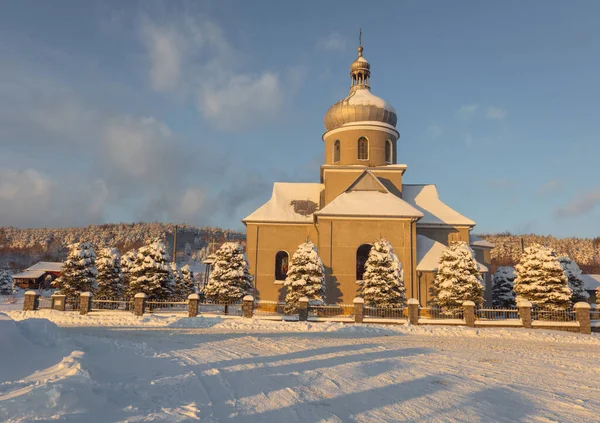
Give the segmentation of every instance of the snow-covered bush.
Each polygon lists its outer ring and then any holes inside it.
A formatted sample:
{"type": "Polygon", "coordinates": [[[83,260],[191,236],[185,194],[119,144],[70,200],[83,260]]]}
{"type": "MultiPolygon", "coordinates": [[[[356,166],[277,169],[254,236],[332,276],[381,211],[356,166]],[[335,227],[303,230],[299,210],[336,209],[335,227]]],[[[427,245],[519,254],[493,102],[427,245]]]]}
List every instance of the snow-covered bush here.
{"type": "Polygon", "coordinates": [[[194,273],[191,267],[187,264],[181,268],[181,278],[178,284],[177,289],[177,294],[180,298],[185,299],[191,294],[195,293],[195,280],[194,273]]]}
{"type": "Polygon", "coordinates": [[[208,282],[203,291],[207,298],[217,302],[226,303],[236,302],[242,299],[245,295],[251,291],[253,277],[250,275],[247,262],[245,258],[242,246],[238,243],[234,242],[226,242],[217,250],[215,263],[208,282]]]}
{"type": "Polygon", "coordinates": [[[571,292],[568,286],[568,280],[555,253],[552,249],[538,245],[534,245],[525,249],[521,257],[519,264],[516,265],[517,276],[514,282],[514,290],[516,294],[517,303],[522,300],[529,300],[533,305],[554,308],[565,308],[571,305],[571,292]]]}
{"type": "Polygon", "coordinates": [[[139,249],[133,265],[129,270],[130,274],[130,280],[129,291],[132,296],[138,293],[144,293],[154,299],[165,299],[173,295],[175,286],[175,280],[170,263],[170,258],[165,245],[161,240],[157,239],[151,243],[139,249]]]}
{"type": "Polygon", "coordinates": [[[312,242],[308,241],[299,246],[292,256],[286,279],[284,283],[287,289],[285,312],[289,314],[296,312],[298,307],[298,300],[303,297],[307,297],[311,303],[322,303],[326,292],[325,283],[324,267],[316,248],[312,242]]]}
{"type": "Polygon", "coordinates": [[[97,290],[97,279],[98,271],[95,263],[96,255],[91,243],[85,242],[80,242],[69,245],[69,252],[65,261],[62,266],[60,277],[53,281],[52,286],[57,288],[69,299],[76,299],[81,292],[93,292],[97,290]]]}
{"type": "Polygon", "coordinates": [[[9,295],[13,293],[13,285],[12,272],[7,264],[0,267],[0,295],[9,295]]]}
{"type": "Polygon", "coordinates": [[[495,307],[515,307],[515,295],[513,290],[513,286],[516,275],[514,268],[507,266],[500,266],[493,277],[492,290],[492,305],[495,307]]]}
{"type": "Polygon", "coordinates": [[[581,278],[582,272],[577,263],[566,257],[560,257],[559,261],[567,279],[569,288],[572,293],[571,299],[572,303],[585,302],[589,299],[589,295],[585,289],[583,280],[581,278]]]}
{"type": "Polygon", "coordinates": [[[124,289],[124,276],[121,267],[121,258],[117,249],[115,248],[104,248],[99,250],[96,260],[96,265],[98,272],[97,280],[98,290],[96,294],[98,297],[107,298],[118,298],[122,296],[124,289]]]}
{"type": "Polygon", "coordinates": [[[123,282],[124,284],[124,295],[129,297],[131,293],[129,288],[131,280],[131,268],[133,268],[135,264],[135,258],[137,255],[137,250],[133,249],[122,255],[120,260],[121,270],[124,276],[123,282]]]}
{"type": "Polygon", "coordinates": [[[359,294],[364,300],[367,305],[382,307],[401,307],[406,303],[405,288],[403,281],[403,268],[390,243],[385,239],[379,239],[374,244],[369,253],[365,266],[365,270],[359,291],[359,294]]]}
{"type": "Polygon", "coordinates": [[[478,305],[483,304],[483,280],[472,250],[467,243],[461,241],[450,244],[441,254],[439,266],[432,286],[433,294],[432,305],[447,308],[456,308],[461,306],[463,302],[469,300],[474,302],[478,305]]]}

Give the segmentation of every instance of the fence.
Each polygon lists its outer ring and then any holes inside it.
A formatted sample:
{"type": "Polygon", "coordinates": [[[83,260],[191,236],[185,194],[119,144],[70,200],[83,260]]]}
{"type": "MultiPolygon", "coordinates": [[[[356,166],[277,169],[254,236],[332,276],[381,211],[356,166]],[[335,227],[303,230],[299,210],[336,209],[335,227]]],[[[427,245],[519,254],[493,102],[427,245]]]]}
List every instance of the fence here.
{"type": "Polygon", "coordinates": [[[133,311],[133,300],[129,299],[110,299],[102,298],[98,299],[94,298],[92,300],[92,311],[133,311]]]}
{"type": "Polygon", "coordinates": [[[146,301],[146,310],[150,313],[188,313],[188,305],[187,301],[179,301],[157,300],[146,301]]]}
{"type": "Polygon", "coordinates": [[[81,298],[78,297],[74,298],[67,298],[65,301],[65,310],[68,311],[76,311],[80,310],[80,299],[81,298]]]}
{"type": "Polygon", "coordinates": [[[50,296],[39,296],[38,301],[38,309],[51,309],[52,307],[52,300],[50,296]]]}
{"type": "Polygon", "coordinates": [[[379,307],[365,306],[363,309],[363,314],[365,318],[374,318],[397,319],[408,319],[408,308],[404,307],[379,307]]]}
{"type": "Polygon", "coordinates": [[[533,321],[540,321],[563,322],[573,322],[577,320],[575,311],[572,309],[542,308],[534,307],[531,311],[531,317],[533,321]]]}
{"type": "Polygon", "coordinates": [[[198,313],[203,314],[230,315],[235,316],[242,316],[242,302],[238,301],[239,302],[206,302],[198,304],[198,313]]]}
{"type": "Polygon", "coordinates": [[[596,320],[600,320],[600,310],[596,309],[594,309],[590,311],[590,318],[592,321],[596,320]]]}
{"type": "Polygon", "coordinates": [[[464,320],[464,310],[461,308],[450,308],[428,307],[423,307],[425,308],[420,308],[419,317],[423,319],[441,320],[448,319],[453,319],[464,320]]]}
{"type": "Polygon", "coordinates": [[[254,307],[253,314],[256,316],[281,316],[285,315],[285,308],[286,304],[281,302],[271,301],[264,301],[254,301],[254,307]]]}
{"type": "Polygon", "coordinates": [[[476,310],[476,318],[480,321],[488,321],[511,320],[519,320],[520,316],[517,308],[482,308],[476,310]]]}
{"type": "Polygon", "coordinates": [[[353,318],[354,314],[354,305],[342,304],[338,305],[309,305],[308,310],[308,318],[353,318]]]}

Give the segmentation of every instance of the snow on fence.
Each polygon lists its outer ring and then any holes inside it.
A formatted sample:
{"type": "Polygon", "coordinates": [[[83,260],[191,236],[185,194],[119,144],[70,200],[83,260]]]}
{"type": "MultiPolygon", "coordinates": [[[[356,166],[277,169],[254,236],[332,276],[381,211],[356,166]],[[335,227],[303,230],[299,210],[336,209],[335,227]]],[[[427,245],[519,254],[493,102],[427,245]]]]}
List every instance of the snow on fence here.
{"type": "Polygon", "coordinates": [[[572,309],[544,308],[534,307],[531,311],[531,316],[532,320],[537,321],[567,322],[573,322],[577,320],[575,311],[572,309]]]}
{"type": "Polygon", "coordinates": [[[98,298],[100,299],[93,298],[91,311],[126,311],[133,312],[133,300],[129,299],[125,299],[115,298],[112,299],[108,298],[98,298]]]}
{"type": "Polygon", "coordinates": [[[464,319],[464,312],[462,308],[450,308],[428,307],[423,307],[419,309],[419,317],[422,319],[436,319],[434,320],[443,319],[457,319],[461,320],[464,319]]]}
{"type": "Polygon", "coordinates": [[[373,318],[396,319],[408,319],[408,308],[404,307],[379,307],[365,306],[363,309],[363,314],[365,318],[373,318]]]}
{"type": "Polygon", "coordinates": [[[476,318],[481,321],[490,320],[494,321],[499,320],[507,320],[514,319],[516,320],[521,319],[517,308],[482,308],[476,310],[476,318]]]}
{"type": "Polygon", "coordinates": [[[187,301],[180,301],[158,300],[147,300],[146,303],[146,311],[150,313],[188,313],[188,305],[187,301]]]}
{"type": "Polygon", "coordinates": [[[354,314],[354,304],[341,304],[337,305],[309,305],[308,310],[308,318],[336,318],[340,317],[349,318],[353,318],[354,314]]]}
{"type": "Polygon", "coordinates": [[[52,300],[50,296],[39,296],[38,301],[38,309],[51,309],[52,307],[52,300]]]}
{"type": "Polygon", "coordinates": [[[18,299],[19,298],[15,295],[0,295],[0,305],[10,304],[14,304],[17,303],[18,299]]]}

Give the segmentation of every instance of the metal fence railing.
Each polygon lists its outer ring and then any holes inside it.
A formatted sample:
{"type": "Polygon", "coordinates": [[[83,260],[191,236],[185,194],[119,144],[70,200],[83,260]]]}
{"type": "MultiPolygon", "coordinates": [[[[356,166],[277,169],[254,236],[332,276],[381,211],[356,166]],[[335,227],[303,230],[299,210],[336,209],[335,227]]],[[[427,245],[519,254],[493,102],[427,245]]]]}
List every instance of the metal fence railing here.
{"type": "Polygon", "coordinates": [[[157,300],[153,300],[149,301],[146,301],[146,311],[150,313],[188,313],[188,303],[185,301],[179,301],[157,300]]]}
{"type": "Polygon", "coordinates": [[[425,307],[419,309],[419,317],[425,319],[464,319],[464,312],[462,308],[449,308],[429,307],[425,307]]]}
{"type": "Polygon", "coordinates": [[[590,319],[593,320],[600,320],[600,310],[596,309],[592,309],[590,312],[590,319]]]}
{"type": "Polygon", "coordinates": [[[242,302],[233,302],[229,303],[221,302],[206,302],[198,304],[198,314],[212,314],[223,315],[242,316],[242,302]]]}
{"type": "Polygon", "coordinates": [[[38,309],[51,309],[52,307],[52,300],[50,296],[39,296],[38,299],[38,309]]]}
{"type": "Polygon", "coordinates": [[[351,317],[354,316],[354,306],[350,304],[340,304],[338,305],[309,305],[308,310],[308,317],[319,318],[351,317]]]}
{"type": "Polygon", "coordinates": [[[253,314],[256,316],[281,316],[285,315],[285,308],[286,304],[282,302],[270,301],[255,301],[254,306],[253,314]]]}
{"type": "Polygon", "coordinates": [[[93,298],[92,303],[92,311],[126,311],[133,312],[133,301],[129,299],[104,299],[106,298],[97,299],[93,298]]]}
{"type": "Polygon", "coordinates": [[[80,310],[80,299],[78,298],[67,298],[65,301],[65,310],[68,311],[76,311],[80,310]]]}
{"type": "Polygon", "coordinates": [[[483,321],[487,320],[488,321],[502,320],[515,319],[521,319],[517,308],[482,308],[476,310],[476,318],[483,321]]]}
{"type": "Polygon", "coordinates": [[[533,321],[544,321],[563,322],[567,322],[576,321],[576,314],[573,309],[549,308],[534,307],[531,311],[531,316],[533,321]]]}
{"type": "Polygon", "coordinates": [[[0,305],[10,304],[14,304],[18,302],[19,299],[20,298],[15,295],[0,295],[0,305]]]}
{"type": "Polygon", "coordinates": [[[405,307],[379,307],[365,306],[363,309],[363,316],[367,318],[378,318],[401,319],[408,319],[408,309],[405,307]]]}

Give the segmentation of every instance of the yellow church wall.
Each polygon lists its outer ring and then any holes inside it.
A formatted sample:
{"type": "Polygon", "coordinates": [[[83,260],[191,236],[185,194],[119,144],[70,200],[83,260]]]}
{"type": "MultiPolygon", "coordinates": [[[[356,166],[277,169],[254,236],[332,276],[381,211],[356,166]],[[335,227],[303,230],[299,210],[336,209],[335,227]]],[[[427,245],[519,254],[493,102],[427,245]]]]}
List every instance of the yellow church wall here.
{"type": "Polygon", "coordinates": [[[350,304],[357,294],[359,286],[356,282],[356,253],[361,244],[373,244],[377,238],[384,237],[391,243],[404,269],[404,281],[409,298],[417,289],[413,284],[416,266],[416,225],[408,219],[389,220],[351,219],[324,218],[319,218],[319,231],[320,235],[319,252],[324,264],[327,275],[327,301],[331,303],[343,303],[350,304]],[[411,240],[411,225],[412,227],[412,243],[411,240]]]}
{"type": "Polygon", "coordinates": [[[347,130],[339,131],[332,131],[324,135],[325,155],[325,164],[348,165],[383,166],[387,164],[385,160],[385,144],[388,139],[392,142],[392,163],[395,163],[396,155],[397,136],[381,130],[373,129],[360,129],[348,128],[347,130]],[[358,160],[358,138],[365,137],[369,142],[369,152],[367,160],[358,160]],[[334,163],[333,158],[334,144],[336,140],[340,140],[340,161],[334,163]]]}
{"type": "MultiPolygon", "coordinates": [[[[365,171],[365,168],[359,168],[355,169],[347,168],[323,168],[323,182],[325,186],[324,198],[324,202],[321,206],[321,209],[339,196],[343,192],[365,171]]],[[[390,192],[400,197],[402,190],[402,178],[403,170],[386,170],[384,166],[383,168],[373,168],[367,169],[377,176],[390,192]]]]}
{"type": "Polygon", "coordinates": [[[277,252],[286,251],[289,255],[290,259],[300,244],[306,241],[307,237],[314,243],[318,245],[318,235],[317,228],[312,224],[257,224],[247,223],[247,245],[246,249],[251,273],[255,278],[254,285],[257,290],[257,297],[262,300],[277,301],[283,301],[286,291],[284,285],[275,281],[275,260],[277,252]]]}
{"type": "Polygon", "coordinates": [[[469,226],[441,227],[424,227],[418,226],[418,231],[420,235],[422,235],[446,245],[452,242],[460,241],[469,242],[469,226]]]}
{"type": "Polygon", "coordinates": [[[418,272],[417,275],[419,290],[415,298],[419,300],[421,306],[428,306],[433,296],[431,291],[435,277],[435,272],[418,272]]]}

